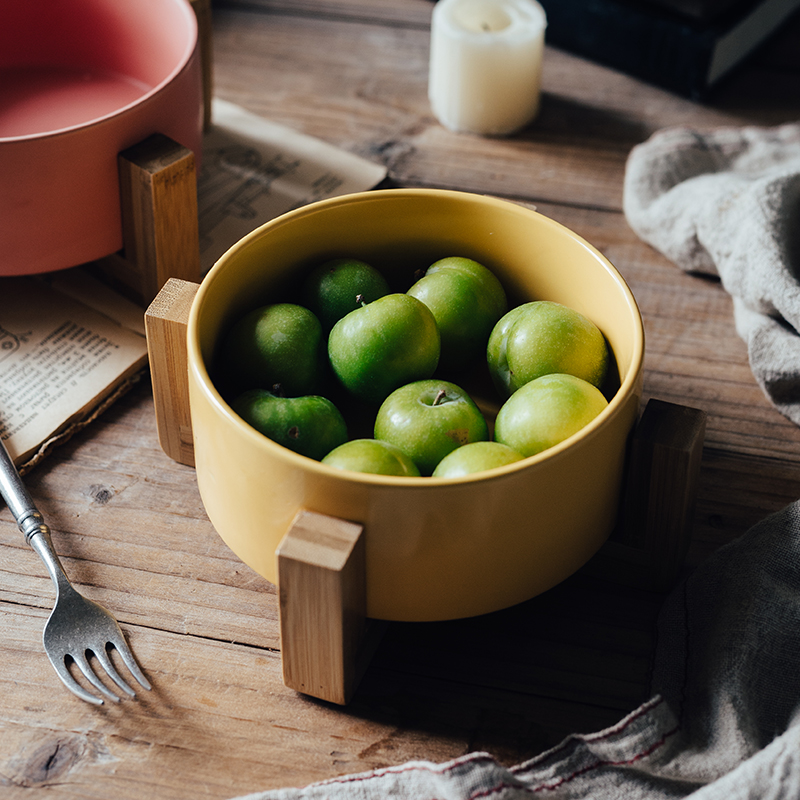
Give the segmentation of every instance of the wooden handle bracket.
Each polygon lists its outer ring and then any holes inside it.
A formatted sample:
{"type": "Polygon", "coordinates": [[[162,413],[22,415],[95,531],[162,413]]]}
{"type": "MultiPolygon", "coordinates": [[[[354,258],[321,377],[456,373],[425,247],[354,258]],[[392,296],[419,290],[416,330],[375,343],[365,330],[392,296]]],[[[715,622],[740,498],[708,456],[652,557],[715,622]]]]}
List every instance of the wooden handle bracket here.
{"type": "Polygon", "coordinates": [[[199,287],[198,283],[170,277],[146,310],[144,317],[157,428],[160,444],[165,453],[175,461],[193,467],[195,463],[189,400],[188,375],[187,334],[188,321],[192,303],[199,287]]]}
{"type": "Polygon", "coordinates": [[[662,591],[671,587],[680,576],[690,542],[704,440],[707,415],[704,411],[651,398],[647,404],[630,442],[618,525],[606,544],[584,569],[592,574],[632,586],[662,591]]]}
{"type": "Polygon", "coordinates": [[[131,298],[145,306],[152,301],[169,278],[174,277],[189,281],[200,281],[199,231],[195,163],[193,152],[161,134],[155,134],[118,155],[123,235],[123,250],[97,261],[94,268],[104,279],[131,298]]]}
{"type": "Polygon", "coordinates": [[[377,647],[386,624],[366,617],[365,537],[362,525],[302,509],[298,514],[277,549],[280,630],[283,679],[286,686],[308,695],[338,704],[345,704],[349,701],[377,647]]]}

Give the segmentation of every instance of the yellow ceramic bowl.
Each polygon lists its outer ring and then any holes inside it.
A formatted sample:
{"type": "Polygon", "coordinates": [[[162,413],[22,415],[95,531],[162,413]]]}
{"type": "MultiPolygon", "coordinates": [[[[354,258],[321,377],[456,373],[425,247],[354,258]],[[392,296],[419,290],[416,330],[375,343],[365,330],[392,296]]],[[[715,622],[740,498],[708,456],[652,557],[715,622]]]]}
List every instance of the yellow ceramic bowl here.
{"type": "Polygon", "coordinates": [[[634,297],[620,274],[597,250],[569,230],[534,211],[507,202],[466,193],[431,190],[388,190],[345,196],[294,210],[260,227],[229,250],[204,279],[191,310],[188,336],[190,399],[198,485],[208,516],[225,542],[246,564],[271,581],[276,581],[275,550],[300,508],[363,523],[366,536],[367,616],[386,620],[423,621],[467,617],[502,609],[535,596],[571,575],[597,551],[615,525],[628,435],[636,419],[641,391],[644,339],[642,322],[634,297]],[[595,321],[609,341],[619,370],[609,406],[581,432],[546,452],[505,467],[458,479],[400,478],[343,472],[295,454],[260,435],[234,414],[209,377],[216,344],[233,319],[257,305],[285,297],[311,267],[330,257],[351,256],[363,259],[397,279],[450,254],[474,258],[496,272],[513,303],[546,298],[573,307],[595,321]]]}

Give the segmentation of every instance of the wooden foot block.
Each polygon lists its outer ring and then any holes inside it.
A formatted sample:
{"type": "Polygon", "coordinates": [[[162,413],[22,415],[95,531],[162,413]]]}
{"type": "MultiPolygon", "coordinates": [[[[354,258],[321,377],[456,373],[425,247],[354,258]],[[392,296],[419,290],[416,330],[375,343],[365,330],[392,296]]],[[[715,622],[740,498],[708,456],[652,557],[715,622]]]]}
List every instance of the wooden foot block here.
{"type": "Polygon", "coordinates": [[[146,307],[170,277],[200,282],[199,227],[194,153],[166,137],[157,133],[120,154],[118,159],[123,231],[123,251],[97,262],[99,270],[109,280],[146,307]]]}
{"type": "Polygon", "coordinates": [[[283,677],[286,686],[308,695],[339,704],[347,704],[377,644],[378,635],[366,636],[368,624],[365,614],[365,545],[362,525],[308,511],[300,511],[277,550],[280,624],[283,677]]]}
{"type": "Polygon", "coordinates": [[[668,589],[680,575],[691,538],[692,524],[705,431],[706,413],[700,410],[655,399],[650,399],[632,438],[626,471],[626,478],[618,527],[596,557],[587,566],[587,571],[630,585],[657,590],[668,589]]]}
{"type": "Polygon", "coordinates": [[[197,18],[199,50],[201,59],[204,109],[204,130],[208,130],[211,126],[212,116],[213,76],[213,44],[212,5],[211,0],[189,0],[197,18]]]}
{"type": "Polygon", "coordinates": [[[194,453],[188,391],[187,328],[190,310],[199,284],[171,278],[165,284],[148,308],[145,314],[145,326],[155,406],[155,414],[160,444],[166,454],[180,463],[194,467],[194,453]]]}

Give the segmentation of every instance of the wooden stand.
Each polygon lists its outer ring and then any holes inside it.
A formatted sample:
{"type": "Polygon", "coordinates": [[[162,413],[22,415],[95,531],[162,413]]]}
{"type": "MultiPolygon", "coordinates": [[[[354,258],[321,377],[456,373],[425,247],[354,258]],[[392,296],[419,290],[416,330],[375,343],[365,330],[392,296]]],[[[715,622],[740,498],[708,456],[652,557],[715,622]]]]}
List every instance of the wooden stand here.
{"type": "Polygon", "coordinates": [[[338,704],[346,704],[350,699],[379,642],[386,623],[366,619],[365,541],[361,525],[309,511],[301,510],[277,550],[281,647],[283,679],[285,685],[300,692],[338,704]]]}
{"type": "MultiPolygon", "coordinates": [[[[283,679],[287,687],[333,703],[347,703],[377,645],[383,624],[366,618],[365,605],[364,535],[362,525],[304,510],[299,513],[277,550],[283,679]]],[[[661,590],[669,588],[680,574],[688,545],[705,430],[705,412],[653,399],[647,405],[631,440],[619,525],[599,554],[584,568],[592,574],[629,585],[661,590]]],[[[176,461],[193,466],[185,341],[189,310],[198,286],[189,282],[170,279],[148,309],[145,318],[159,436],[165,452],[176,461]]]]}
{"type": "Polygon", "coordinates": [[[586,568],[589,572],[627,585],[661,591],[669,588],[675,583],[683,566],[690,541],[693,514],[705,433],[706,413],[696,409],[652,399],[648,403],[633,434],[627,462],[619,524],[607,542],[586,568]]]}
{"type": "Polygon", "coordinates": [[[154,398],[155,413],[160,444],[165,453],[175,461],[194,467],[194,453],[189,405],[187,363],[187,330],[190,308],[200,284],[171,277],[165,284],[148,308],[145,315],[145,327],[154,398]]]}
{"type": "MultiPolygon", "coordinates": [[[[152,301],[170,277],[200,282],[200,266],[196,170],[195,156],[190,150],[157,133],[118,155],[118,164],[123,231],[123,250],[95,262],[94,269],[102,278],[144,307],[152,301]]],[[[213,74],[211,0],[190,0],[198,22],[198,44],[203,86],[203,116],[204,130],[210,128],[213,87],[213,74]]]]}
{"type": "MultiPolygon", "coordinates": [[[[101,271],[148,306],[145,321],[158,431],[162,448],[174,461],[195,466],[189,405],[186,341],[189,312],[200,280],[194,155],[164,137],[155,136],[119,156],[124,224],[124,251],[102,261],[101,271]]],[[[384,624],[366,618],[365,530],[359,525],[302,509],[276,550],[283,679],[288,688],[337,704],[347,704],[378,643],[384,624]]],[[[705,427],[705,412],[651,399],[631,439],[619,526],[585,571],[625,584],[663,590],[673,584],[681,571],[689,541],[705,427]]],[[[201,28],[206,94],[206,127],[210,121],[210,0],[192,0],[201,28]]]]}
{"type": "Polygon", "coordinates": [[[179,278],[191,281],[200,281],[200,261],[195,161],[193,152],[160,134],[152,136],[118,156],[123,223],[123,250],[96,262],[96,269],[108,282],[145,307],[153,300],[169,278],[179,278]]]}

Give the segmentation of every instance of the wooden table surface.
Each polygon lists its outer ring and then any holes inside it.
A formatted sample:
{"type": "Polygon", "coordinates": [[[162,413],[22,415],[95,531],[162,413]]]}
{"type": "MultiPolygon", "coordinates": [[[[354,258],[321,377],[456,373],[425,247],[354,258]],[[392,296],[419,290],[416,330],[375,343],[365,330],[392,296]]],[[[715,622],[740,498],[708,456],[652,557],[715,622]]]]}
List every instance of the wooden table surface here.
{"type": "MultiPolygon", "coordinates": [[[[95,709],[65,691],[42,651],[41,632],[53,601],[52,585],[37,557],[23,542],[7,509],[0,509],[0,796],[7,797],[89,798],[228,798],[262,789],[292,786],[417,759],[440,761],[483,749],[507,764],[517,763],[557,743],[570,732],[591,732],[613,723],[648,697],[655,619],[664,596],[579,574],[539,598],[501,613],[456,623],[391,624],[352,703],[344,709],[291,692],[281,682],[275,588],[238,561],[219,539],[204,513],[192,470],[167,459],[157,443],[151,387],[146,380],[26,477],[28,487],[53,529],[54,542],[72,579],[117,615],[155,688],[134,701],[95,709]]],[[[735,335],[731,299],[718,283],[684,274],[633,234],[621,213],[623,171],[630,148],[664,126],[773,125],[800,119],[800,19],[702,106],[550,47],[544,57],[542,113],[530,128],[509,139],[456,135],[439,126],[426,101],[431,2],[424,0],[249,0],[214,5],[215,93],[254,112],[386,165],[395,186],[458,188],[528,202],[594,243],[623,273],[640,304],[646,328],[645,395],[702,409],[709,413],[688,567],[800,495],[800,431],[770,406],[751,376],[744,343],[735,335]]]]}

